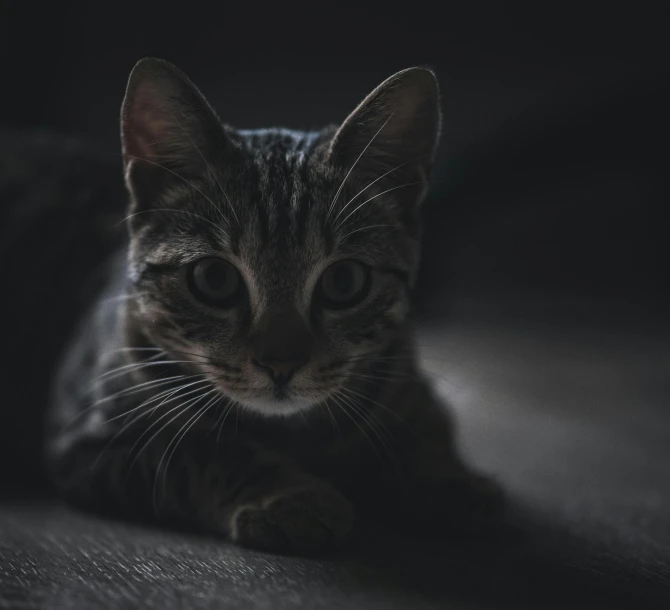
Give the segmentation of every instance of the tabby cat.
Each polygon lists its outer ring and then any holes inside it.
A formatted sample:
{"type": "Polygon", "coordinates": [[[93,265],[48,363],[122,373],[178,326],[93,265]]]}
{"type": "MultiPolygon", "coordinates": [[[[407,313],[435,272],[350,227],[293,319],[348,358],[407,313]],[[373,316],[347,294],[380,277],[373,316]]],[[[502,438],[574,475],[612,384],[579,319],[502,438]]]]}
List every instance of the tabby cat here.
{"type": "Polygon", "coordinates": [[[329,549],[348,537],[356,520],[385,521],[396,526],[459,523],[498,496],[493,485],[464,465],[455,451],[451,422],[418,369],[409,318],[409,296],[419,261],[421,229],[420,204],[425,196],[441,124],[438,85],[431,70],[411,67],[390,77],[367,96],[342,125],[309,133],[277,128],[242,132],[222,123],[197,88],[176,68],[163,60],[144,59],[132,70],[122,108],[121,130],[125,179],[129,193],[128,240],[107,272],[106,286],[70,347],[54,388],[48,439],[48,463],[55,483],[67,500],[89,509],[134,519],[157,519],[224,534],[241,545],[279,552],[307,553],[329,549]]]}

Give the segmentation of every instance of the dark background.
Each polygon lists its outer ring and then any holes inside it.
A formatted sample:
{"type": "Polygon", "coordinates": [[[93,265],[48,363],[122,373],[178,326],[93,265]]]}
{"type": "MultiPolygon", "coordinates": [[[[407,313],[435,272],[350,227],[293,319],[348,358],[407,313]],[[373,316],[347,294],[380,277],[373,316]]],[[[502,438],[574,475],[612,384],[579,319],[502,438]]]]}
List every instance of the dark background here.
{"type": "Polygon", "coordinates": [[[43,127],[92,139],[98,151],[118,163],[118,111],[129,71],[139,58],[149,55],[166,58],[185,70],[211,100],[225,122],[248,129],[276,124],[306,129],[341,120],[368,91],[393,72],[418,63],[436,68],[442,86],[445,123],[432,197],[427,208],[426,259],[418,294],[419,304],[441,312],[464,297],[512,311],[551,311],[560,316],[572,311],[607,316],[618,310],[637,318],[664,314],[667,306],[667,261],[670,257],[663,207],[667,207],[668,108],[670,103],[666,21],[660,9],[641,6],[618,8],[613,5],[540,3],[535,9],[492,2],[334,6],[322,3],[282,5],[200,6],[196,3],[150,4],[67,2],[58,4],[7,6],[3,80],[0,121],[12,127],[43,127]],[[436,300],[437,292],[454,298],[436,300]]]}

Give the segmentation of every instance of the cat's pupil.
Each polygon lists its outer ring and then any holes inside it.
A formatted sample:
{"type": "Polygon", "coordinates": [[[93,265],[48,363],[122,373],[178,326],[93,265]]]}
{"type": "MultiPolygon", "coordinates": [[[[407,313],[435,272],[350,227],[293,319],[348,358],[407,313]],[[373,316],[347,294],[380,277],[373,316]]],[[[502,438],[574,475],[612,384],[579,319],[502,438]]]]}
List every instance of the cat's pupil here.
{"type": "Polygon", "coordinates": [[[223,288],[224,288],[229,278],[228,271],[225,266],[226,265],[215,263],[210,263],[205,270],[205,281],[209,288],[214,292],[218,291],[223,288]]]}
{"type": "Polygon", "coordinates": [[[346,265],[341,265],[334,271],[332,280],[335,290],[342,296],[346,296],[350,294],[352,290],[354,282],[354,275],[351,268],[346,265]]]}

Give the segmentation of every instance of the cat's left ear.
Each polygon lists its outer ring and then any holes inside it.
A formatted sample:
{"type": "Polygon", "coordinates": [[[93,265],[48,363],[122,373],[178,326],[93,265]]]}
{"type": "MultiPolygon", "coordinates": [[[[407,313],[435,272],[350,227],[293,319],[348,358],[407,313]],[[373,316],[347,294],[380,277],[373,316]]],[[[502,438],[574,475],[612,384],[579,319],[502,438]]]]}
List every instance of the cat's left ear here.
{"type": "Polygon", "coordinates": [[[159,195],[162,188],[172,183],[179,183],[208,174],[208,166],[219,165],[223,161],[222,156],[229,155],[232,145],[228,140],[223,127],[215,113],[199,90],[178,68],[163,60],[148,58],[137,63],[130,75],[121,112],[122,146],[126,181],[134,197],[136,204],[151,203],[151,199],[159,195]]]}
{"type": "Polygon", "coordinates": [[[434,73],[430,69],[417,67],[400,71],[383,82],[364,99],[337,131],[331,143],[329,157],[333,163],[356,172],[369,180],[380,179],[398,186],[402,183],[417,182],[417,187],[406,192],[417,204],[423,199],[427,190],[427,183],[439,139],[441,119],[439,87],[434,73]]]}

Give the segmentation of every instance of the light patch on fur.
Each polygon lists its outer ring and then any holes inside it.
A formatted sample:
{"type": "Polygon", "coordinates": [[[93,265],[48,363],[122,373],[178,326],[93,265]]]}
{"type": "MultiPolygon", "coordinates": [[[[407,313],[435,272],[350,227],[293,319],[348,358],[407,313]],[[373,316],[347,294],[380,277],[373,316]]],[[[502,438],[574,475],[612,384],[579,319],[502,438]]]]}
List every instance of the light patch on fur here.
{"type": "Polygon", "coordinates": [[[338,260],[334,257],[326,258],[321,257],[316,259],[307,277],[302,294],[302,298],[297,302],[298,310],[308,315],[317,285],[324,271],[332,264],[338,260]]]}
{"type": "Polygon", "coordinates": [[[389,319],[394,322],[399,323],[403,321],[407,315],[409,310],[409,306],[406,300],[402,299],[397,301],[392,307],[387,310],[386,314],[389,319]]]}
{"type": "Polygon", "coordinates": [[[242,276],[246,286],[249,297],[252,312],[256,315],[262,310],[264,303],[262,296],[262,292],[257,282],[253,268],[242,258],[238,257],[226,252],[226,260],[235,266],[242,276]]]}
{"type": "Polygon", "coordinates": [[[259,398],[245,398],[242,402],[243,405],[254,411],[266,416],[275,417],[287,417],[311,408],[314,404],[312,400],[296,399],[289,399],[279,400],[259,398]]]}

